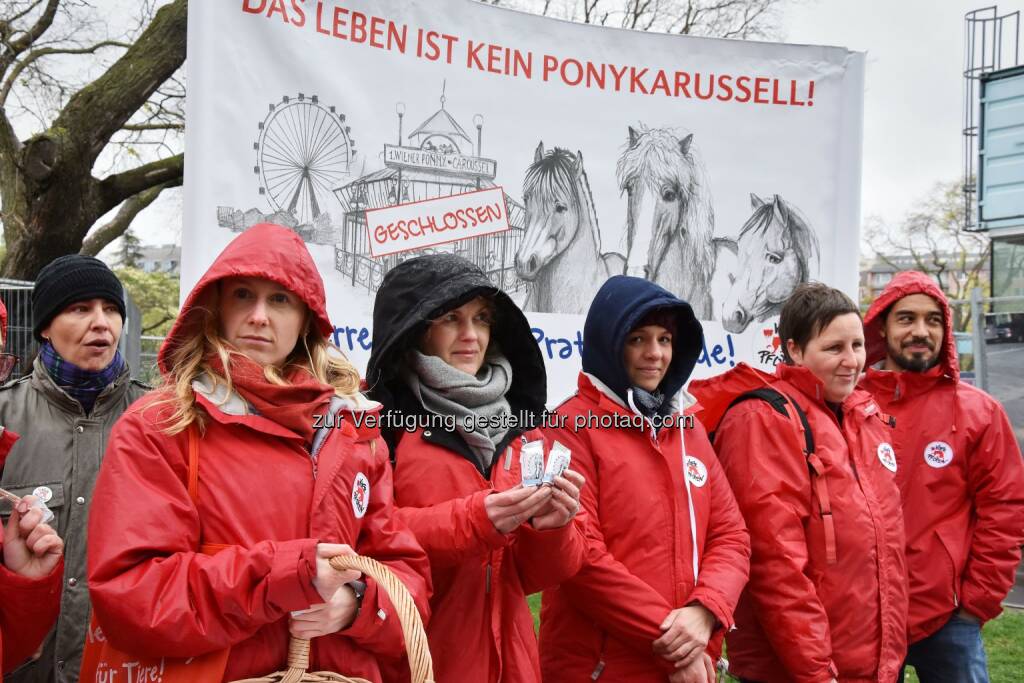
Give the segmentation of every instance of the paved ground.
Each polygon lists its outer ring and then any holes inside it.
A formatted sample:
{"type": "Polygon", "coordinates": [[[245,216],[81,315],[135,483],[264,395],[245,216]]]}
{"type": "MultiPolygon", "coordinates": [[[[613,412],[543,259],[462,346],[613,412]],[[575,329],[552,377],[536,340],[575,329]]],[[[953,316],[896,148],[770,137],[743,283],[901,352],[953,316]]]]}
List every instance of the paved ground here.
{"type": "MultiPolygon", "coordinates": [[[[987,345],[989,392],[1002,402],[1015,431],[1019,443],[1024,451],[1024,344],[993,344],[987,345]]],[[[1018,570],[1016,585],[1007,598],[1005,604],[1024,608],[1024,563],[1018,570]]]]}

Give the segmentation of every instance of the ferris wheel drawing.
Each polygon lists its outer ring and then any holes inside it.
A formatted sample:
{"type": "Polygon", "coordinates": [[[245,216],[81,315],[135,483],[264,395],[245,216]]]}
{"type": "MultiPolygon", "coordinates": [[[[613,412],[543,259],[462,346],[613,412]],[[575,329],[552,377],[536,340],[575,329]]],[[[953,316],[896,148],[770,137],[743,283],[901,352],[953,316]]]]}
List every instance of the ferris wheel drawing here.
{"type": "Polygon", "coordinates": [[[256,153],[255,173],[260,181],[259,193],[266,197],[275,210],[288,212],[301,224],[311,222],[323,213],[333,197],[333,191],[349,173],[354,153],[354,142],[350,134],[350,127],[345,125],[345,114],[337,112],[334,106],[325,106],[316,95],[308,96],[301,93],[296,97],[284,96],[280,102],[270,104],[266,117],[258,124],[259,134],[253,148],[256,153]]]}

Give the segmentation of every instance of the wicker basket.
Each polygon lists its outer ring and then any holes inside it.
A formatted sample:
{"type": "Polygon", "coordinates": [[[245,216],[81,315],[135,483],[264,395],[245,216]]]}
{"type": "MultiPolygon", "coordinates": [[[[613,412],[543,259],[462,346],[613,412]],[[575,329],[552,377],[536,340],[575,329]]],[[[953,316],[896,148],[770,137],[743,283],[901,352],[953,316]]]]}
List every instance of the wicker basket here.
{"type": "MultiPolygon", "coordinates": [[[[433,683],[433,669],[426,636],[419,613],[410,594],[392,571],[372,558],[355,555],[342,555],[331,559],[330,564],[336,571],[357,570],[374,579],[387,594],[396,608],[407,648],[413,683],[433,683]]],[[[350,677],[330,672],[308,673],[310,641],[305,639],[292,638],[289,645],[288,669],[263,677],[240,680],[233,683],[370,683],[364,679],[350,677]]]]}

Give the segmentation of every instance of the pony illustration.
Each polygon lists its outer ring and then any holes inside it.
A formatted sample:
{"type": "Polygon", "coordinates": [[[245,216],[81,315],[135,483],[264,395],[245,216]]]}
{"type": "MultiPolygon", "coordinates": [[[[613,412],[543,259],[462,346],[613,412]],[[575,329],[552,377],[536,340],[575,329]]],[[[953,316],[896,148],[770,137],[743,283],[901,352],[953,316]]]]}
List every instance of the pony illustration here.
{"type": "Polygon", "coordinates": [[[721,307],[721,320],[726,330],[733,333],[742,333],[753,320],[763,321],[779,313],[784,303],[796,286],[806,281],[818,271],[819,246],[817,238],[797,209],[777,195],[770,200],[765,200],[751,193],[752,214],[743,226],[736,241],[716,239],[716,244],[726,248],[718,250],[719,259],[731,252],[735,255],[735,264],[728,266],[720,263],[719,267],[728,273],[728,290],[721,307]]]}
{"type": "Polygon", "coordinates": [[[597,217],[581,154],[557,147],[546,153],[542,141],[536,148],[534,162],[528,167],[524,181],[524,199],[526,214],[526,232],[515,258],[516,271],[520,278],[531,283],[523,310],[542,312],[567,313],[586,313],[595,293],[608,277],[624,272],[625,259],[618,253],[601,253],[597,217]]]}
{"type": "Polygon", "coordinates": [[[710,284],[715,267],[714,220],[709,188],[703,166],[693,145],[693,134],[680,137],[668,129],[649,129],[642,125],[638,129],[628,128],[628,146],[618,160],[616,172],[620,189],[627,194],[628,202],[626,228],[627,274],[646,278],[690,302],[698,318],[708,320],[713,314],[710,284]]]}

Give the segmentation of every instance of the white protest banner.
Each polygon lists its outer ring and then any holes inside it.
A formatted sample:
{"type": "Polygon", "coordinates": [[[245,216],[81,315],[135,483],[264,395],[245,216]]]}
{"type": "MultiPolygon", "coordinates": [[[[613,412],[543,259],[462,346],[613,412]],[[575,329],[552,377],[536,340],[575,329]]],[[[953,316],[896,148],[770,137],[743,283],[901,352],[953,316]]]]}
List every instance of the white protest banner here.
{"type": "Polygon", "coordinates": [[[494,188],[366,211],[366,220],[369,231],[371,256],[376,257],[433,247],[501,232],[510,229],[502,188],[494,188]]]}
{"type": "Polygon", "coordinates": [[[408,257],[432,251],[451,251],[475,262],[526,311],[549,372],[549,402],[555,404],[575,389],[586,309],[599,285],[615,272],[645,276],[691,302],[704,325],[706,341],[694,376],[710,376],[745,360],[768,370],[780,359],[775,325],[781,304],[798,283],[816,278],[856,295],[864,56],[838,48],[652,34],[568,23],[461,0],[220,0],[192,3],[189,14],[189,92],[182,292],[186,292],[235,234],[262,220],[287,225],[305,240],[324,277],[337,344],[363,369],[372,343],[371,319],[374,296],[386,271],[408,257]],[[371,250],[374,227],[411,219],[431,201],[481,191],[501,199],[506,230],[431,243],[390,236],[371,250]]]}

